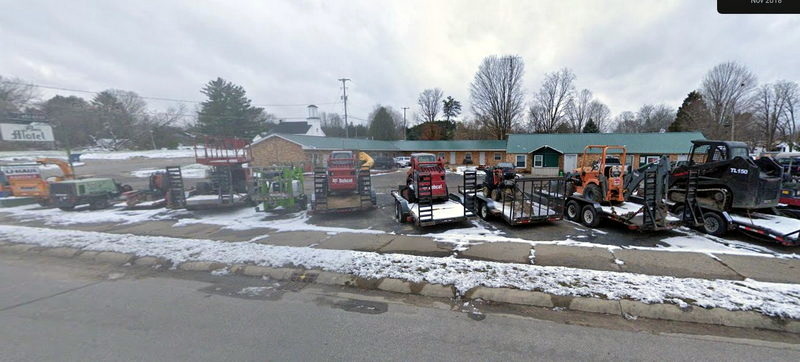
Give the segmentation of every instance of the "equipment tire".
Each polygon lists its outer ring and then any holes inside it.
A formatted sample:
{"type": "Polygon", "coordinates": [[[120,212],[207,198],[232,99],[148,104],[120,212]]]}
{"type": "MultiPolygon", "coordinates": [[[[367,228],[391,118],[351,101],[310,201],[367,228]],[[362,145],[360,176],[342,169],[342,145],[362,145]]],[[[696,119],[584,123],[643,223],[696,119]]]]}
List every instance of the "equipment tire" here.
{"type": "Polygon", "coordinates": [[[598,226],[600,222],[600,218],[596,210],[593,205],[585,205],[581,212],[581,217],[582,221],[581,221],[584,225],[588,227],[593,228],[598,226]]]}
{"type": "Polygon", "coordinates": [[[719,213],[713,212],[707,212],[703,214],[704,223],[703,230],[708,234],[715,236],[722,236],[727,232],[728,228],[728,224],[726,220],[719,213]]]}
{"type": "Polygon", "coordinates": [[[565,215],[569,221],[581,222],[582,217],[581,216],[581,206],[576,200],[571,200],[567,202],[565,209],[565,215]]]}
{"type": "Polygon", "coordinates": [[[99,210],[107,208],[110,206],[108,198],[99,198],[92,201],[89,208],[92,210],[99,210]]]}
{"type": "Polygon", "coordinates": [[[61,209],[63,211],[70,211],[74,210],[75,206],[73,205],[69,205],[71,206],[60,206],[59,209],[61,209]]]}
{"type": "Polygon", "coordinates": [[[600,188],[597,184],[589,184],[584,187],[583,192],[583,196],[588,199],[594,202],[598,202],[598,203],[603,201],[604,197],[600,188]]]}

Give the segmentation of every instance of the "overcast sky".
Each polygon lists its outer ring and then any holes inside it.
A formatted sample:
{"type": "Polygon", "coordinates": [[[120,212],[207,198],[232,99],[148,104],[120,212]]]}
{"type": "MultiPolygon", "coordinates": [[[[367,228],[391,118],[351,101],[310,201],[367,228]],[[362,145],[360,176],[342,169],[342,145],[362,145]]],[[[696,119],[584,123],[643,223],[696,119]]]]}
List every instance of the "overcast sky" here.
{"type": "MultiPolygon", "coordinates": [[[[0,0],[0,74],[44,85],[93,90],[112,88],[131,90],[145,96],[203,100],[198,90],[208,81],[219,76],[244,86],[255,105],[291,105],[317,103],[322,111],[341,112],[339,78],[349,78],[349,108],[351,115],[364,119],[375,104],[416,108],[416,97],[425,88],[439,87],[469,107],[469,85],[483,57],[494,54],[519,54],[525,61],[525,82],[528,98],[539,86],[545,73],[569,66],[577,76],[576,87],[590,89],[617,114],[647,103],[665,103],[676,108],[689,91],[698,87],[704,74],[714,65],[731,59],[745,64],[756,73],[761,83],[784,79],[800,81],[800,15],[717,15],[715,0],[658,1],[501,1],[341,1],[190,1],[79,1],[0,0]]],[[[303,106],[267,106],[267,111],[279,117],[304,117],[303,106]]],[[[150,102],[155,107],[165,107],[169,104],[150,102]]]]}

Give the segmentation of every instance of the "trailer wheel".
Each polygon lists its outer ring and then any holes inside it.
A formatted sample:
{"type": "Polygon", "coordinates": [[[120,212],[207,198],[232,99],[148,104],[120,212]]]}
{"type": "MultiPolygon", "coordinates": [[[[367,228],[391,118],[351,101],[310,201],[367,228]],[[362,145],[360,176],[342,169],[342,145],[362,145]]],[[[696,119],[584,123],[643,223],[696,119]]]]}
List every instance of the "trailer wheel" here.
{"type": "Polygon", "coordinates": [[[582,210],[581,215],[582,222],[585,226],[593,228],[599,225],[600,221],[599,215],[593,205],[585,205],[582,210]]]}
{"type": "Polygon", "coordinates": [[[574,200],[570,200],[566,206],[566,215],[568,220],[579,222],[581,221],[581,208],[578,202],[574,200]]]}
{"type": "Polygon", "coordinates": [[[491,214],[489,210],[488,204],[484,202],[480,202],[478,206],[478,214],[480,218],[484,220],[488,220],[491,216],[491,214]]]}
{"type": "Polygon", "coordinates": [[[70,205],[68,206],[60,206],[59,209],[61,209],[63,211],[70,211],[74,210],[75,206],[74,205],[70,205]]]}
{"type": "Polygon", "coordinates": [[[708,234],[715,236],[721,236],[725,234],[728,230],[728,226],[727,222],[719,213],[713,212],[708,212],[703,214],[704,222],[704,231],[708,234]]]}

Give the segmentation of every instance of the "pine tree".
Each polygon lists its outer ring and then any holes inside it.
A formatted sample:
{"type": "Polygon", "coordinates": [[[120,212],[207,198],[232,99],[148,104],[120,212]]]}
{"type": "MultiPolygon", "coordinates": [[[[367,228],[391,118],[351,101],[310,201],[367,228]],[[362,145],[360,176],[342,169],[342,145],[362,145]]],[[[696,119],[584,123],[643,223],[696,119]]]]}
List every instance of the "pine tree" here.
{"type": "Polygon", "coordinates": [[[446,120],[449,121],[453,118],[456,118],[461,112],[461,103],[449,95],[443,102],[443,112],[446,120]]]}
{"type": "Polygon", "coordinates": [[[213,136],[238,137],[251,139],[265,129],[265,119],[263,108],[253,107],[250,100],[246,96],[245,90],[240,86],[219,78],[210,82],[200,91],[209,98],[201,104],[201,109],[198,113],[198,130],[203,134],[213,136]]]}
{"type": "Polygon", "coordinates": [[[589,118],[582,131],[582,133],[600,133],[599,127],[597,125],[593,120],[592,118],[589,118]]]}
{"type": "Polygon", "coordinates": [[[700,93],[696,91],[692,91],[687,96],[677,111],[675,121],[669,126],[668,131],[671,132],[677,132],[697,130],[702,128],[707,117],[707,111],[705,103],[700,93]]]}
{"type": "Polygon", "coordinates": [[[370,123],[369,130],[369,136],[374,139],[379,140],[393,140],[397,139],[395,129],[395,124],[392,117],[385,107],[380,107],[375,114],[370,123]]]}

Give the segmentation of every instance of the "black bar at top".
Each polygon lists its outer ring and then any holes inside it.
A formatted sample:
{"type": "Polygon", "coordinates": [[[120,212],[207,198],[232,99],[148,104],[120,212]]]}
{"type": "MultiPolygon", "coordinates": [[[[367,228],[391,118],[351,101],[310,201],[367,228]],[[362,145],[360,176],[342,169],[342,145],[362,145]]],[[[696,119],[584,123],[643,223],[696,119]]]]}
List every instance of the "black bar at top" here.
{"type": "Polygon", "coordinates": [[[717,9],[719,14],[800,14],[800,0],[717,0],[717,9]]]}

